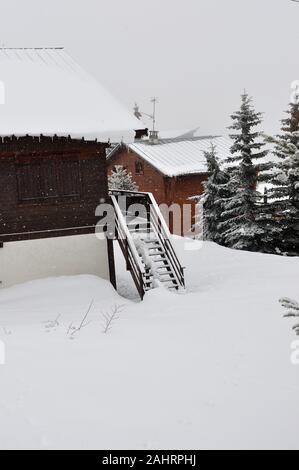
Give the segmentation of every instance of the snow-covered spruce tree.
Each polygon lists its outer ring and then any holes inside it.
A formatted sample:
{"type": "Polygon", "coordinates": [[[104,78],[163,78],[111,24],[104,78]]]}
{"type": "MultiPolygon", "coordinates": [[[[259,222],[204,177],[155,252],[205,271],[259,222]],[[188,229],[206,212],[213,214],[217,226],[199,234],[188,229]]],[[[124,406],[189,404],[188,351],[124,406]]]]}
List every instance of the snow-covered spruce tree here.
{"type": "Polygon", "coordinates": [[[203,239],[213,241],[219,244],[223,244],[223,234],[219,224],[221,221],[223,207],[222,199],[227,196],[227,192],[226,185],[229,179],[228,175],[221,169],[217,155],[215,146],[212,143],[210,150],[203,152],[207,162],[207,171],[209,175],[208,179],[204,184],[204,191],[203,195],[194,197],[202,203],[203,210],[202,221],[196,222],[202,224],[203,239]]]}
{"type": "Polygon", "coordinates": [[[227,184],[228,197],[223,202],[224,208],[222,216],[225,220],[219,225],[224,232],[223,236],[226,245],[233,248],[254,251],[264,251],[264,249],[262,241],[265,235],[265,227],[262,222],[263,216],[260,212],[262,199],[261,195],[257,190],[258,181],[262,174],[269,169],[269,164],[260,161],[267,156],[267,151],[263,149],[264,143],[261,137],[261,133],[254,129],[262,123],[262,114],[255,111],[252,105],[252,100],[245,91],[241,96],[241,106],[239,110],[231,116],[233,123],[230,127],[236,133],[229,135],[234,142],[231,148],[231,157],[228,158],[230,178],[227,184]]]}
{"type": "Polygon", "coordinates": [[[285,240],[287,249],[289,255],[294,255],[299,256],[299,148],[294,146],[293,147],[294,152],[284,163],[284,167],[287,177],[287,181],[289,201],[286,216],[286,221],[285,240]]]}
{"type": "Polygon", "coordinates": [[[109,189],[112,190],[121,190],[134,191],[138,191],[138,187],[136,183],[133,181],[132,174],[127,172],[127,171],[124,167],[120,165],[116,165],[108,179],[109,189]]]}
{"type": "MultiPolygon", "coordinates": [[[[299,318],[299,306],[298,302],[288,298],[284,298],[280,299],[281,306],[289,311],[285,314],[284,315],[285,318],[299,318]]],[[[299,335],[299,324],[295,324],[297,325],[294,325],[293,329],[298,337],[299,335]]]]}
{"type": "MultiPolygon", "coordinates": [[[[281,129],[282,133],[279,137],[281,141],[294,144],[297,147],[299,147],[299,102],[295,101],[297,102],[290,103],[287,112],[286,110],[287,117],[281,121],[282,125],[281,129]]],[[[276,149],[276,153],[278,157],[285,158],[285,153],[284,152],[281,154],[279,149],[276,149]]]]}
{"type": "Polygon", "coordinates": [[[275,219],[280,229],[280,250],[284,253],[291,255],[299,255],[299,103],[291,103],[288,112],[289,116],[282,121],[282,133],[272,140],[275,145],[275,153],[278,161],[275,166],[272,179],[273,187],[269,190],[269,195],[275,214],[275,219]]]}

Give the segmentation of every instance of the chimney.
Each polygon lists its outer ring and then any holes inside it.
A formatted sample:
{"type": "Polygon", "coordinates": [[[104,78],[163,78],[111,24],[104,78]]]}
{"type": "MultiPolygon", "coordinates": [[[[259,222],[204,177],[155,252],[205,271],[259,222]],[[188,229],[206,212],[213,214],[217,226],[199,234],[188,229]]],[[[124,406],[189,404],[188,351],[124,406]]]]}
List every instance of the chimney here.
{"type": "Polygon", "coordinates": [[[151,145],[155,145],[159,143],[159,135],[158,131],[154,130],[150,130],[149,133],[149,144],[151,145]]]}

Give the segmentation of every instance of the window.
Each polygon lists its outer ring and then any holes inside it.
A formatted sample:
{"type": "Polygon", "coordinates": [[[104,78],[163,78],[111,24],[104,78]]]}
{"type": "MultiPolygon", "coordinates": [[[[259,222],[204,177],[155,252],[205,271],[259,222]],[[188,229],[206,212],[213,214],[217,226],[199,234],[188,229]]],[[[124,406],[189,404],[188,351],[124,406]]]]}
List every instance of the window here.
{"type": "Polygon", "coordinates": [[[18,164],[16,168],[18,185],[19,202],[38,202],[80,197],[80,170],[78,161],[50,159],[18,164]]]}
{"type": "Polygon", "coordinates": [[[135,164],[135,173],[138,175],[143,175],[144,173],[144,167],[143,162],[139,161],[136,161],[135,164]]]}

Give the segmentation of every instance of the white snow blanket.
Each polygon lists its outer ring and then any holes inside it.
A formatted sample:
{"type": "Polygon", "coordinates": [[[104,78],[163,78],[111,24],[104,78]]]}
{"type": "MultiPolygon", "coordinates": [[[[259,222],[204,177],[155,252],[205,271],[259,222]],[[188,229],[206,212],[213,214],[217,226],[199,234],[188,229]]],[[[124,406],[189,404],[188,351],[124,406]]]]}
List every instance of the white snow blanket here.
{"type": "Polygon", "coordinates": [[[119,276],[121,291],[129,293],[133,300],[122,298],[106,281],[90,276],[48,279],[0,290],[0,338],[5,344],[6,352],[5,365],[0,365],[0,449],[160,449],[269,448],[298,449],[299,395],[299,367],[290,363],[291,343],[296,339],[291,329],[293,323],[283,319],[278,299],[284,295],[299,300],[298,279],[299,259],[234,251],[206,243],[200,251],[184,251],[183,241],[177,241],[176,245],[187,268],[187,293],[173,294],[160,287],[148,293],[143,303],[137,301],[129,279],[123,270],[119,276]],[[117,313],[107,333],[103,332],[117,305],[117,313]],[[83,328],[76,332],[86,314],[83,328]]]}

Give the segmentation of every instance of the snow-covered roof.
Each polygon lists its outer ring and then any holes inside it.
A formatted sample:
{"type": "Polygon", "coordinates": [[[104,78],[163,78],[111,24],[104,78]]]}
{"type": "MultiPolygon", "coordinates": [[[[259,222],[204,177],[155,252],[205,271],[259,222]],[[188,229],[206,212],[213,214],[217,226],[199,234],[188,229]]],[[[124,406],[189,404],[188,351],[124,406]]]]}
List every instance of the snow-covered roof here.
{"type": "Polygon", "coordinates": [[[175,129],[163,130],[159,130],[159,138],[162,139],[174,139],[183,138],[200,137],[201,135],[200,127],[199,126],[195,128],[175,129]]]}
{"type": "Polygon", "coordinates": [[[8,136],[13,135],[20,136],[28,134],[33,135],[53,135],[64,136],[69,135],[74,138],[96,139],[103,141],[111,140],[113,142],[133,142],[136,130],[147,127],[132,115],[95,79],[86,72],[61,48],[27,49],[16,49],[0,48],[0,136],[8,136]]]}
{"type": "Polygon", "coordinates": [[[158,144],[151,145],[148,141],[139,141],[128,145],[129,148],[166,176],[171,176],[169,177],[191,174],[206,173],[207,169],[206,162],[204,155],[204,151],[209,150],[212,142],[216,147],[218,157],[223,160],[230,156],[230,149],[232,145],[232,140],[227,136],[204,136],[202,137],[186,137],[171,139],[161,139],[158,144]]]}

